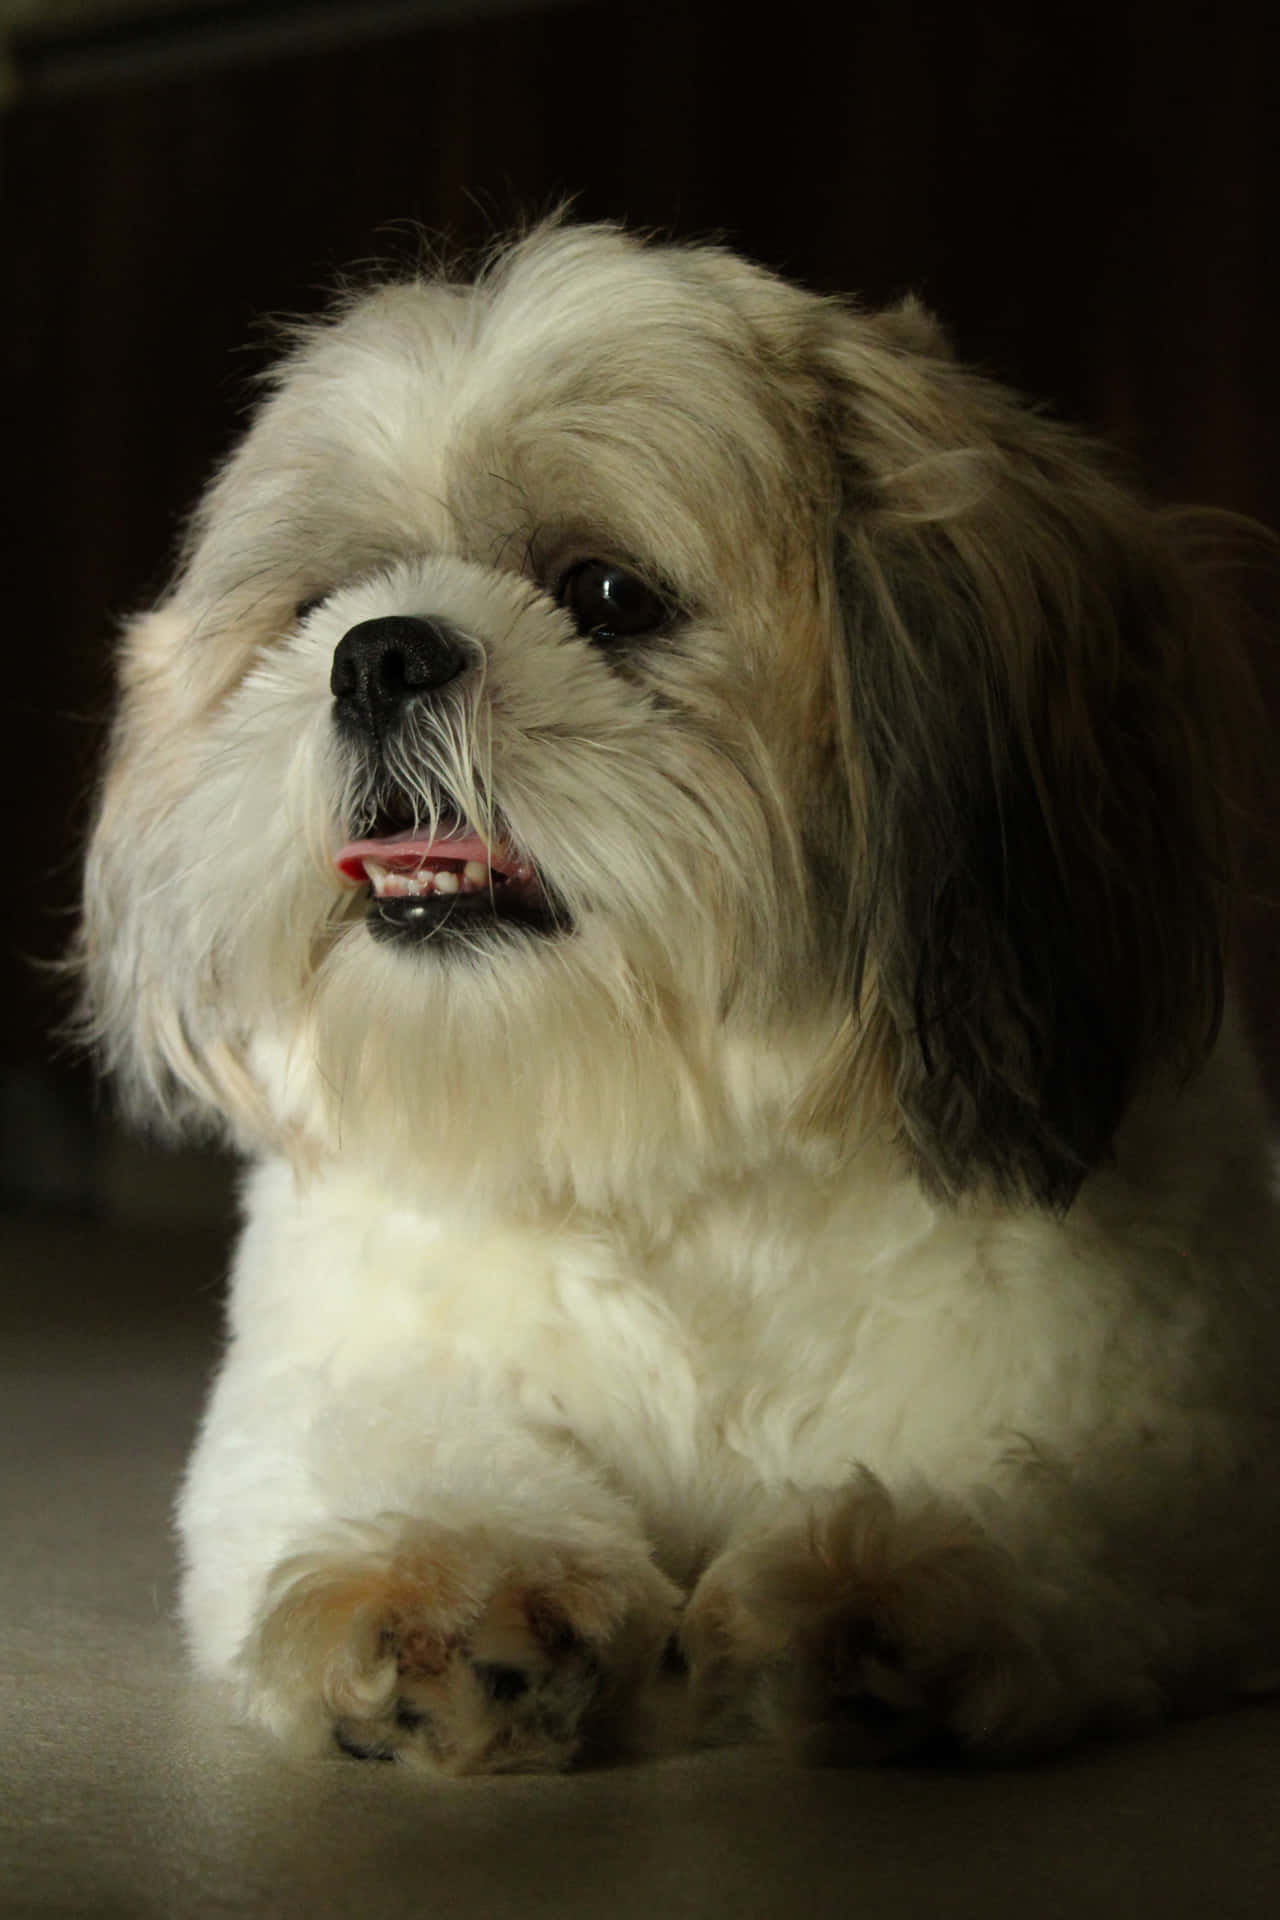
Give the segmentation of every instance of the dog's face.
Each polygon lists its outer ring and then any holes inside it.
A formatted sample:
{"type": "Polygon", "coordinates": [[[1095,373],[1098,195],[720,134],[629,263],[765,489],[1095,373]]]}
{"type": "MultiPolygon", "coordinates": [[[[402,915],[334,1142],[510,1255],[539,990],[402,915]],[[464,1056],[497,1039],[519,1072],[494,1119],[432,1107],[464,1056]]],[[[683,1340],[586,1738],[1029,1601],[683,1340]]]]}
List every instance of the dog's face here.
{"type": "Polygon", "coordinates": [[[1060,1202],[1110,1138],[1140,1066],[1204,1035],[1217,993],[1208,735],[1181,572],[1155,525],[1069,439],[956,367],[917,309],[869,317],[818,301],[713,250],[648,249],[613,232],[552,227],[504,253],[474,287],[419,280],[370,292],[298,342],[249,435],[203,502],[175,591],[128,636],[121,715],[90,860],[84,951],[99,1028],[116,1063],[151,1103],[216,1109],[248,1135],[340,1143],[507,1140],[568,1177],[606,1135],[615,1169],[712,1135],[739,1156],[754,1115],[837,1138],[890,1132],[944,1189],[987,1183],[1060,1202]]]}

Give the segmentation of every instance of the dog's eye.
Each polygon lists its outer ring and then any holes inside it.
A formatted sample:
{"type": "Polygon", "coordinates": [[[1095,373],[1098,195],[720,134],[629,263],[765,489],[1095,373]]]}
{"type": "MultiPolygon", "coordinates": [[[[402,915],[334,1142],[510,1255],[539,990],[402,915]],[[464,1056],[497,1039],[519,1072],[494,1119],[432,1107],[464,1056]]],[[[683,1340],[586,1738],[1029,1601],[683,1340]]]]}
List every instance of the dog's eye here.
{"type": "Polygon", "coordinates": [[[602,646],[655,632],[670,619],[671,607],[661,596],[632,573],[612,563],[588,559],[571,568],[561,580],[556,597],[573,618],[579,633],[602,646]]]}
{"type": "Polygon", "coordinates": [[[294,610],[294,616],[296,624],[302,624],[322,605],[327,595],[319,594],[303,600],[297,604],[294,610]]]}

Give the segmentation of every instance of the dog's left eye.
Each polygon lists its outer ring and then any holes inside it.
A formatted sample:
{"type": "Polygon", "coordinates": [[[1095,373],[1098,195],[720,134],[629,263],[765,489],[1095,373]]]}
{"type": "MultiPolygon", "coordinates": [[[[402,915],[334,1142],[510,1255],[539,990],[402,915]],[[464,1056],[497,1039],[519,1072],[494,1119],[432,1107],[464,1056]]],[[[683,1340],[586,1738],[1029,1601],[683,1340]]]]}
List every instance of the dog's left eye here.
{"type": "Polygon", "coordinates": [[[573,618],[579,634],[603,646],[652,633],[666,624],[672,614],[669,603],[637,576],[612,563],[589,560],[572,567],[561,579],[556,597],[573,618]]]}

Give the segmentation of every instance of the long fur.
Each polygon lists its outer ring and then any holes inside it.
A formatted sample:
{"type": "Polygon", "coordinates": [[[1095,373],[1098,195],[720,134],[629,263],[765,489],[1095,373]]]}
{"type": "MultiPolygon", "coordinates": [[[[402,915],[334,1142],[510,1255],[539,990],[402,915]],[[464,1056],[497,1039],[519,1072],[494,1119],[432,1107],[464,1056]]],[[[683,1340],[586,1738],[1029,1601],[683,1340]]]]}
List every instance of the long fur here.
{"type": "Polygon", "coordinates": [[[817,300],[718,250],[646,246],[615,230],[550,225],[499,251],[472,284],[418,278],[361,293],[297,339],[255,421],[200,506],[173,591],[126,635],[120,710],[88,865],[81,955],[89,1030],[136,1113],[223,1130],[251,1163],[226,1356],[181,1500],[187,1625],[198,1664],[236,1680],[244,1710],[284,1736],[449,1770],[564,1765],[620,1726],[678,1621],[707,1727],[766,1730],[824,1758],[869,1758],[945,1738],[978,1750],[1029,1750],[1269,1681],[1277,1617],[1275,1224],[1264,1106],[1222,980],[1242,651],[1208,552],[1210,521],[1159,514],[1125,487],[1096,448],[955,363],[927,314],[817,300]],[[536,867],[558,928],[413,946],[375,941],[333,852],[372,828],[390,790],[430,829],[448,807],[536,867]],[[344,633],[390,613],[432,619],[459,636],[469,667],[373,751],[335,727],[329,668],[344,633]],[[671,608],[662,632],[616,648],[576,631],[556,584],[581,559],[625,563],[671,608]]]}

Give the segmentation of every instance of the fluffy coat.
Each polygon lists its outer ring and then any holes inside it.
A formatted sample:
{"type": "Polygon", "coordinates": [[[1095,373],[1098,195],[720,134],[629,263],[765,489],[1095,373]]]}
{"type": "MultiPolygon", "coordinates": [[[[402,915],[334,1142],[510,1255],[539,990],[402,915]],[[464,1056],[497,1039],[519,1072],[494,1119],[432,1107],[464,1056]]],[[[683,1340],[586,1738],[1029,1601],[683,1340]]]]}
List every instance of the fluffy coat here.
{"type": "Polygon", "coordinates": [[[197,1666],[234,1682],[242,1710],[286,1739],[453,1772],[565,1765],[626,1734],[663,1649],[678,1635],[701,1725],[718,1738],[761,1730],[818,1759],[1031,1751],[1273,1684],[1280,1569],[1275,1414],[1277,1233],[1265,1108],[1222,979],[1226,804],[1241,648],[1208,560],[1209,522],[1158,514],[1120,484],[1099,451],[954,362],[933,322],[911,303],[879,316],[803,293],[725,254],[553,224],[498,252],[470,284],[429,275],[359,293],[293,343],[249,432],[206,496],[171,593],[126,635],[120,713],[89,860],[82,950],[91,1030],[137,1111],[221,1128],[250,1161],[225,1353],[180,1501],[186,1626],[197,1666]],[[488,899],[403,899],[445,863],[449,839],[483,848],[488,899]],[[395,886],[334,863],[343,847],[416,848],[417,876],[395,886]]]}

